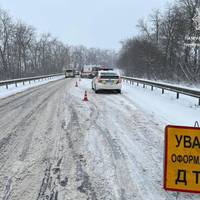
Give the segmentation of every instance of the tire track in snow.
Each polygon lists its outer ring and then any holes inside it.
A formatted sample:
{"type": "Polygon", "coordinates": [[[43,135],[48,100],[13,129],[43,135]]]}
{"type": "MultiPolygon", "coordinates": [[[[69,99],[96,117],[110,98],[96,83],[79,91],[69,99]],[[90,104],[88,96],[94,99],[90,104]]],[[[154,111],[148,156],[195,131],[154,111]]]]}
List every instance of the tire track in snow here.
{"type": "MultiPolygon", "coordinates": [[[[29,169],[33,167],[37,168],[44,164],[42,160],[35,160],[29,156],[32,154],[28,154],[28,160],[26,158],[30,147],[33,144],[32,137],[37,133],[34,129],[41,126],[45,130],[45,124],[49,126],[47,131],[51,131],[51,128],[53,124],[51,120],[47,122],[41,123],[40,119],[41,119],[40,115],[44,113],[48,108],[50,103],[53,103],[52,99],[55,101],[57,97],[57,91],[59,91],[62,95],[61,91],[65,88],[65,84],[61,83],[62,82],[58,82],[53,85],[48,85],[41,87],[41,91],[39,91],[34,95],[41,94],[34,99],[35,103],[27,103],[32,106],[27,110],[23,112],[21,117],[19,114],[19,122],[14,127],[15,135],[11,131],[2,141],[4,142],[2,147],[3,149],[3,157],[1,157],[1,161],[3,158],[6,162],[2,162],[5,166],[0,169],[1,171],[0,184],[3,180],[8,179],[5,188],[4,192],[0,192],[0,195],[3,195],[4,199],[8,199],[12,198],[13,193],[17,186],[16,184],[23,181],[26,176],[30,175],[29,169]],[[12,156],[15,156],[14,160],[19,159],[17,162],[21,162],[22,166],[10,173],[7,179],[4,174],[4,173],[9,171],[5,168],[7,166],[12,167],[10,161],[12,156]],[[12,137],[7,140],[4,139],[10,136],[12,137]],[[31,163],[27,162],[30,158],[31,163]],[[13,188],[12,185],[14,182],[15,186],[13,188]],[[21,178],[15,178],[16,175],[21,178]],[[23,164],[27,164],[27,168],[25,165],[23,164]],[[46,91],[47,87],[49,90],[46,91]],[[51,121],[51,126],[49,125],[51,121]],[[24,162],[25,159],[27,160],[24,162]]],[[[53,109],[50,109],[52,115],[49,116],[49,120],[53,116],[55,119],[54,107],[50,107],[53,109]]],[[[25,98],[30,98],[30,95],[25,98]]],[[[14,125],[11,122],[10,126],[14,125]]],[[[59,106],[55,103],[56,107],[59,106]]],[[[49,151],[48,145],[46,144],[49,151]]],[[[34,146],[31,147],[32,149],[34,146]]],[[[45,137],[45,131],[44,134],[45,137]]],[[[23,190],[23,188],[20,189],[23,190]]]]}
{"type": "Polygon", "coordinates": [[[61,81],[62,80],[58,80],[53,83],[52,82],[33,88],[31,88],[27,90],[5,98],[0,100],[0,116],[2,116],[0,119],[0,129],[5,130],[9,127],[10,127],[11,124],[8,124],[8,122],[12,122],[12,126],[13,125],[19,123],[20,123],[21,118],[19,116],[23,115],[24,112],[28,111],[28,109],[33,107],[32,103],[35,102],[39,101],[39,98],[43,97],[47,91],[48,90],[49,91],[55,87],[55,85],[59,85],[61,81]]]}
{"type": "MultiPolygon", "coordinates": [[[[72,155],[74,160],[76,164],[77,176],[76,181],[81,183],[77,188],[78,191],[85,194],[88,200],[97,200],[96,191],[95,193],[94,186],[93,188],[91,181],[90,183],[90,178],[88,174],[85,169],[85,165],[87,165],[86,161],[83,154],[77,151],[79,148],[77,147],[83,143],[83,141],[81,141],[84,133],[80,133],[80,129],[81,131],[82,129],[80,126],[78,116],[76,111],[74,107],[76,106],[72,103],[70,107],[71,107],[71,117],[67,127],[66,128],[66,133],[68,140],[69,146],[71,149],[72,155]]],[[[88,125],[91,126],[91,125],[92,124],[88,125]]]]}
{"type": "MultiPolygon", "coordinates": [[[[137,140],[141,142],[144,146],[148,147],[151,140],[147,137],[141,137],[141,132],[143,135],[144,129],[144,122],[143,124],[140,123],[142,119],[137,118],[141,116],[140,112],[134,109],[134,114],[137,120],[135,124],[130,123],[130,119],[125,120],[128,116],[126,114],[130,115],[130,111],[132,110],[130,106],[126,106],[120,107],[120,100],[123,100],[123,96],[121,99],[121,95],[119,95],[113,99],[113,95],[99,95],[98,99],[93,99],[94,104],[97,110],[98,108],[102,114],[96,122],[95,125],[100,134],[104,135],[105,138],[110,147],[113,154],[113,163],[116,167],[115,166],[116,171],[116,175],[118,182],[118,186],[122,189],[118,191],[121,195],[120,199],[143,199],[148,196],[149,199],[152,199],[150,193],[148,195],[148,189],[146,190],[139,188],[137,189],[136,183],[142,182],[141,184],[145,181],[140,174],[145,173],[143,170],[145,164],[138,161],[137,157],[133,157],[134,153],[130,151],[131,145],[129,149],[127,145],[131,143],[132,137],[128,138],[122,131],[120,128],[124,126],[124,130],[128,131],[128,128],[130,133],[134,130],[134,124],[137,131],[137,123],[141,124],[141,126],[138,131],[139,138],[137,140]],[[130,174],[137,176],[135,177],[140,177],[138,181],[134,183],[134,179],[130,179],[130,187],[123,188],[123,182],[127,186],[129,185],[125,181],[125,176],[130,176],[130,174]],[[138,174],[131,172],[130,170],[131,164],[135,173],[139,168],[138,174]],[[131,191],[131,186],[131,181],[133,181],[132,185],[133,191],[131,191]],[[125,111],[121,112],[120,108],[121,109],[128,109],[125,111]],[[120,113],[120,118],[118,118],[117,113],[120,113]],[[135,160],[135,164],[131,161],[135,160]],[[115,129],[115,125],[118,124],[115,129]],[[127,188],[130,189],[128,192],[127,188]],[[112,119],[110,118],[112,115],[112,119]],[[124,122],[128,122],[127,124],[124,122]],[[120,164],[123,163],[123,165],[120,164]]],[[[139,144],[136,140],[136,148],[140,148],[139,144]]],[[[158,149],[156,145],[153,144],[152,148],[158,149]]],[[[157,158],[154,163],[158,162],[157,158]]],[[[147,133],[149,131],[144,131],[147,133]]]]}
{"type": "MultiPolygon", "coordinates": [[[[99,134],[103,136],[104,137],[107,144],[105,145],[109,148],[112,155],[112,161],[115,171],[115,177],[118,188],[119,198],[121,200],[131,200],[135,198],[134,192],[130,192],[130,190],[127,194],[127,186],[128,182],[127,181],[127,177],[129,177],[128,171],[129,173],[129,171],[125,163],[126,163],[127,156],[126,155],[122,149],[116,137],[113,138],[108,125],[107,127],[105,123],[104,126],[100,125],[99,123],[102,119],[109,120],[105,117],[107,113],[105,113],[106,109],[105,103],[102,103],[101,107],[100,108],[100,103],[95,101],[93,104],[92,112],[95,110],[101,110],[98,112],[101,112],[101,116],[99,115],[97,120],[94,121],[94,125],[99,134]],[[103,118],[102,116],[102,112],[104,116],[103,118]]],[[[132,187],[131,190],[134,190],[134,187],[132,187]]],[[[111,126],[113,125],[115,124],[111,124],[111,126]]]]}
{"type": "MultiPolygon", "coordinates": [[[[62,121],[61,127],[65,133],[66,139],[61,137],[58,141],[59,141],[56,147],[57,152],[59,148],[59,151],[57,157],[59,158],[56,165],[56,160],[50,160],[46,162],[47,167],[46,168],[42,183],[40,188],[40,192],[38,194],[37,200],[44,200],[49,199],[56,200],[62,198],[70,198],[70,194],[67,193],[69,185],[69,183],[74,185],[76,189],[75,194],[76,192],[76,199],[82,199],[95,200],[97,199],[95,191],[93,187],[86,169],[87,162],[84,156],[84,152],[81,151],[80,148],[82,145],[84,138],[84,133],[89,127],[80,127],[79,120],[75,104],[71,96],[68,91],[66,95],[65,101],[67,101],[66,107],[67,106],[66,110],[70,113],[69,121],[65,120],[62,121]],[[67,164],[71,164],[68,162],[73,162],[73,165],[76,169],[76,174],[70,174],[70,172],[66,172],[67,176],[63,177],[62,172],[64,170],[62,165],[67,164]],[[72,182],[74,181],[70,179],[75,177],[76,176],[74,184],[72,182]],[[66,147],[65,140],[68,144],[69,149],[66,147]],[[65,155],[66,150],[69,155],[65,155]],[[62,192],[64,188],[67,192],[62,192]],[[73,161],[69,161],[70,158],[73,161]]],[[[88,125],[91,126],[91,124],[88,125]]]]}
{"type": "MultiPolygon", "coordinates": [[[[0,155],[0,160],[2,160],[4,156],[5,157],[9,157],[10,151],[14,151],[16,146],[17,146],[17,142],[14,146],[14,147],[8,150],[7,149],[9,145],[14,145],[12,144],[20,140],[16,139],[19,137],[22,138],[22,135],[17,135],[17,133],[29,126],[34,121],[36,121],[35,115],[37,115],[39,110],[41,112],[45,108],[49,98],[54,94],[56,90],[49,94],[37,105],[27,114],[21,119],[20,123],[15,126],[12,131],[7,136],[0,140],[0,151],[4,152],[0,155]],[[4,155],[5,152],[8,155],[6,156],[4,155]]],[[[31,137],[33,133],[34,132],[30,132],[27,138],[27,135],[26,138],[25,147],[21,155],[22,159],[23,160],[30,144],[31,142],[31,137]]],[[[4,160],[4,162],[0,168],[2,168],[6,163],[4,160]]]]}

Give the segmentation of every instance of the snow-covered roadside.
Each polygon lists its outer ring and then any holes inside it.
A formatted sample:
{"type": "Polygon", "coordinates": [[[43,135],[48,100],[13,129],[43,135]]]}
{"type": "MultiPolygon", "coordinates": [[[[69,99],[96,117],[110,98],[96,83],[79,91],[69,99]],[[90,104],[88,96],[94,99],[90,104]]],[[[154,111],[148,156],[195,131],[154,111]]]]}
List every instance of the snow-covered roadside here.
{"type": "Polygon", "coordinates": [[[142,86],[131,85],[128,83],[123,83],[123,95],[125,95],[128,99],[136,104],[144,111],[151,115],[156,119],[154,120],[159,120],[164,126],[168,124],[176,125],[193,126],[194,126],[195,122],[200,120],[200,107],[196,104],[198,104],[198,99],[196,98],[191,97],[183,95],[180,95],[180,99],[176,99],[176,93],[168,91],[167,92],[166,90],[164,94],[161,93],[161,89],[154,89],[154,91],[151,91],[150,87],[144,88],[140,87],[142,86]]]}
{"type": "Polygon", "coordinates": [[[58,80],[64,78],[64,75],[60,75],[62,76],[57,76],[47,80],[40,80],[32,81],[31,80],[30,85],[28,81],[24,83],[26,84],[24,86],[23,83],[18,83],[16,88],[15,84],[12,84],[8,86],[8,90],[6,87],[7,86],[0,86],[0,98],[4,98],[11,95],[16,94],[16,93],[24,91],[30,88],[45,84],[49,83],[50,82],[58,80]]]}

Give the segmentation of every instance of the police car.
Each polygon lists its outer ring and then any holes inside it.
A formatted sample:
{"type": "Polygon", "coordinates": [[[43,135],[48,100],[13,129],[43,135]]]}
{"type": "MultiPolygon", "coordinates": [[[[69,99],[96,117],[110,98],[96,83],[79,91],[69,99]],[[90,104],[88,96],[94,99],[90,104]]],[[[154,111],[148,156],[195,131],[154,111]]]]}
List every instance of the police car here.
{"type": "Polygon", "coordinates": [[[92,88],[95,92],[96,93],[100,91],[107,90],[114,91],[118,91],[116,92],[121,93],[122,84],[121,83],[121,79],[118,73],[112,70],[108,71],[102,70],[103,71],[98,71],[97,76],[93,78],[92,83],[92,88]]]}

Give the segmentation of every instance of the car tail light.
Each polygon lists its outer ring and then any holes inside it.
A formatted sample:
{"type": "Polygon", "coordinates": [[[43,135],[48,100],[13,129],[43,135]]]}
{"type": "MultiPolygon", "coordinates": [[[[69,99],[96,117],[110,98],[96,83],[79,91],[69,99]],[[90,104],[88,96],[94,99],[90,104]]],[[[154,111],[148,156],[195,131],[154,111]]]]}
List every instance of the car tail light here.
{"type": "Polygon", "coordinates": [[[102,81],[98,76],[97,81],[97,82],[101,83],[102,81]]]}

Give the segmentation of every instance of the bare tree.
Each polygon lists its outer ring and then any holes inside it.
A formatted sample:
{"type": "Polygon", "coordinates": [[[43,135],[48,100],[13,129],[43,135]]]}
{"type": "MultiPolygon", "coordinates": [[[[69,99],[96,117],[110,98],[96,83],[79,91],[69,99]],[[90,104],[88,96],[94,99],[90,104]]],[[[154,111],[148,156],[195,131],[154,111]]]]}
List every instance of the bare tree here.
{"type": "Polygon", "coordinates": [[[0,56],[1,70],[3,75],[1,76],[2,78],[6,77],[10,77],[9,70],[9,65],[10,49],[11,45],[10,44],[12,39],[13,29],[13,25],[11,21],[11,19],[6,12],[1,9],[0,10],[0,56]]]}
{"type": "Polygon", "coordinates": [[[152,37],[152,35],[149,28],[147,24],[144,20],[145,19],[139,19],[138,22],[137,27],[146,38],[151,41],[153,40],[152,37]]]}
{"type": "MultiPolygon", "coordinates": [[[[177,0],[175,4],[168,6],[167,10],[162,14],[156,10],[150,15],[150,22],[144,22],[144,20],[139,20],[138,27],[141,32],[141,36],[123,42],[119,57],[118,64],[128,70],[128,73],[134,73],[141,77],[155,77],[177,81],[200,82],[200,56],[199,45],[187,46],[186,44],[188,38],[200,37],[200,31],[196,30],[193,22],[193,18],[196,14],[196,10],[200,5],[200,0],[177,0]],[[150,54],[148,50],[150,46],[153,52],[150,54]],[[147,65],[148,62],[148,67],[142,67],[147,65]],[[152,56],[154,61],[152,63],[152,56]],[[156,49],[154,45],[154,44],[156,44],[156,49]],[[142,62],[139,65],[138,62],[142,62]]],[[[198,39],[194,43],[199,42],[198,39]]]]}

